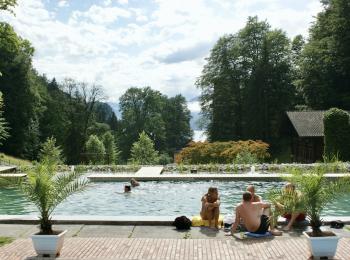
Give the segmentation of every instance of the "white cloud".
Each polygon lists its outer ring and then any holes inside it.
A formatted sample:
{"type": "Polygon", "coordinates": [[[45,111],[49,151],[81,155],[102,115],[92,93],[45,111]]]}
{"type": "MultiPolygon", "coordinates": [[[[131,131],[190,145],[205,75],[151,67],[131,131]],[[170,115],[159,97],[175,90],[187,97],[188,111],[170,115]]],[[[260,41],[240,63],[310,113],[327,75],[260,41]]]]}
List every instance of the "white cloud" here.
{"type": "Polygon", "coordinates": [[[203,142],[207,141],[208,138],[205,132],[201,130],[194,130],[193,141],[198,142],[203,142]]]}
{"type": "Polygon", "coordinates": [[[104,6],[108,6],[112,4],[112,0],[106,0],[103,2],[104,6]]]}
{"type": "Polygon", "coordinates": [[[60,7],[68,7],[69,5],[69,4],[67,0],[59,0],[57,5],[60,7]]]}
{"type": "Polygon", "coordinates": [[[128,0],[117,0],[119,4],[123,5],[127,5],[128,4],[128,0]]]}
{"type": "Polygon", "coordinates": [[[193,102],[188,102],[187,104],[190,111],[194,113],[199,113],[201,111],[200,102],[198,101],[191,101],[193,102]]]}
{"type": "MultiPolygon", "coordinates": [[[[170,96],[181,93],[189,99],[199,95],[199,90],[195,88],[194,84],[205,62],[203,58],[207,56],[212,45],[224,33],[234,33],[243,27],[249,15],[258,15],[261,20],[266,18],[273,28],[282,28],[291,36],[301,33],[305,35],[314,15],[320,10],[319,0],[284,0],[252,0],[248,1],[228,0],[179,0],[175,1],[163,0],[154,0],[155,6],[149,10],[124,0],[112,1],[97,1],[85,10],[72,10],[68,22],[59,20],[43,4],[44,0],[28,0],[19,2],[15,17],[4,13],[3,18],[11,23],[22,37],[31,41],[36,50],[33,62],[38,71],[61,80],[67,77],[97,83],[103,85],[109,100],[117,100],[129,86],[150,86],[170,96]],[[286,2],[297,2],[298,8],[291,4],[287,6],[286,2]],[[112,3],[118,3],[123,6],[115,7],[112,3]]],[[[199,111],[198,103],[190,103],[190,111],[199,111]]]]}
{"type": "Polygon", "coordinates": [[[115,22],[118,18],[122,17],[127,18],[131,16],[130,12],[124,9],[116,7],[103,7],[95,5],[92,5],[86,12],[76,11],[72,12],[72,17],[69,22],[78,22],[82,20],[83,19],[87,19],[85,20],[90,21],[95,24],[109,24],[115,22]]]}

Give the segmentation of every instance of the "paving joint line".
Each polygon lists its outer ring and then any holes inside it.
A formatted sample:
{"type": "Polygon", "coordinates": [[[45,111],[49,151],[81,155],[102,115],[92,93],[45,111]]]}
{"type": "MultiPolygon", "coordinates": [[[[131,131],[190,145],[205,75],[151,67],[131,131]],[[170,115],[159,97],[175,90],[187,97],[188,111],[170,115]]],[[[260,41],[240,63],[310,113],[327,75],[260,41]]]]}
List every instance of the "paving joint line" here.
{"type": "Polygon", "coordinates": [[[80,228],[71,236],[73,237],[77,237],[81,231],[85,226],[85,224],[82,224],[80,228]]]}
{"type": "Polygon", "coordinates": [[[134,225],[132,230],[131,231],[131,232],[128,236],[128,238],[132,238],[133,233],[136,227],[136,225],[134,225]]]}

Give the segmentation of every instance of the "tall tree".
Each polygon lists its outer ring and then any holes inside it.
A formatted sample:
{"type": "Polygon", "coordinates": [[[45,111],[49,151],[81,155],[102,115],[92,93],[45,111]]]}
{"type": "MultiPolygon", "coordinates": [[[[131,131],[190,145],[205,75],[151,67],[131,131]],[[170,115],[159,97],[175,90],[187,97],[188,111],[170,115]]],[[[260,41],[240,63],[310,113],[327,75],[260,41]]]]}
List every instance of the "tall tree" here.
{"type": "Polygon", "coordinates": [[[110,118],[109,117],[108,123],[112,131],[117,131],[119,126],[119,123],[116,115],[115,114],[114,112],[110,118]]]}
{"type": "Polygon", "coordinates": [[[9,128],[8,124],[3,116],[3,105],[4,107],[2,94],[0,91],[0,145],[2,145],[2,142],[8,138],[9,136],[9,132],[8,134],[9,128]]]}
{"type": "Polygon", "coordinates": [[[258,21],[258,17],[249,17],[246,26],[235,35],[227,35],[219,39],[212,50],[201,76],[196,85],[202,89],[201,103],[204,114],[208,120],[207,131],[211,141],[219,141],[245,139],[262,139],[271,143],[278,138],[282,120],[285,110],[290,108],[295,91],[292,84],[291,69],[291,43],[282,30],[271,30],[269,24],[264,21],[258,21]]]}
{"type": "Polygon", "coordinates": [[[14,155],[21,156],[25,155],[25,149],[31,144],[33,135],[38,133],[35,127],[31,127],[33,122],[37,121],[43,109],[40,94],[41,82],[37,80],[37,76],[32,67],[32,58],[34,50],[28,41],[23,39],[16,34],[11,26],[5,23],[0,23],[0,70],[3,74],[0,78],[0,90],[4,95],[4,101],[5,107],[4,116],[11,127],[9,132],[10,136],[4,143],[4,151],[14,155]],[[33,130],[33,133],[28,133],[28,130],[33,130]]]}
{"type": "Polygon", "coordinates": [[[191,115],[186,103],[186,99],[181,95],[177,95],[174,97],[166,99],[165,105],[162,116],[165,124],[165,132],[166,152],[172,155],[177,151],[187,145],[191,141],[193,133],[190,124],[191,115]]]}
{"type": "Polygon", "coordinates": [[[36,160],[37,158],[40,146],[40,140],[39,135],[40,137],[40,132],[39,123],[37,118],[32,118],[29,124],[27,130],[26,128],[25,139],[26,141],[23,147],[23,156],[28,159],[32,160],[36,160]]]}
{"type": "Polygon", "coordinates": [[[222,141],[238,139],[242,137],[242,92],[240,87],[241,73],[241,66],[239,58],[239,39],[234,35],[230,35],[220,38],[219,40],[211,51],[210,57],[207,59],[207,63],[204,67],[201,77],[197,80],[196,85],[202,90],[201,103],[203,113],[208,119],[207,131],[209,135],[209,139],[213,141],[222,141]]]}
{"type": "Polygon", "coordinates": [[[302,72],[300,64],[301,64],[302,57],[302,53],[305,46],[305,41],[302,35],[298,35],[293,38],[291,48],[291,60],[292,68],[291,75],[293,84],[295,88],[295,97],[293,101],[293,105],[295,109],[300,110],[307,109],[307,108],[303,94],[303,89],[302,91],[301,84],[302,72]]]}
{"type": "Polygon", "coordinates": [[[123,137],[119,139],[121,151],[122,149],[124,160],[129,157],[131,146],[138,138],[140,133],[144,131],[155,144],[156,150],[161,150],[165,148],[165,123],[162,117],[163,108],[164,108],[165,97],[160,92],[153,90],[149,87],[143,88],[129,88],[120,98],[120,108],[122,115],[120,134],[123,137]]]}
{"type": "Polygon", "coordinates": [[[285,111],[291,107],[295,91],[292,84],[291,71],[291,56],[290,43],[285,34],[279,30],[270,30],[269,25],[265,22],[259,22],[255,17],[248,21],[247,26],[240,32],[243,45],[244,54],[248,49],[251,56],[245,57],[247,61],[248,69],[245,74],[246,84],[244,89],[245,95],[244,94],[245,128],[245,137],[251,139],[260,139],[273,144],[279,137],[282,122],[285,111]],[[249,34],[253,31],[253,35],[249,34]]]}
{"type": "Polygon", "coordinates": [[[17,5],[17,0],[0,0],[0,10],[3,10],[13,12],[12,9],[13,8],[17,5]]]}
{"type": "Polygon", "coordinates": [[[301,67],[302,75],[300,84],[306,101],[309,106],[314,109],[328,109],[331,107],[338,107],[346,110],[350,110],[350,20],[350,2],[347,0],[328,0],[322,2],[325,8],[317,16],[317,20],[310,29],[310,37],[309,41],[306,45],[302,54],[301,67]]]}
{"type": "Polygon", "coordinates": [[[90,86],[88,84],[81,82],[76,82],[68,78],[64,83],[64,89],[68,96],[68,119],[70,123],[67,128],[67,133],[65,143],[65,151],[68,163],[78,163],[81,159],[81,155],[84,151],[84,146],[88,138],[88,130],[93,122],[93,116],[95,105],[102,97],[102,88],[99,86],[94,84],[90,86]]]}
{"type": "Polygon", "coordinates": [[[75,122],[69,122],[70,113],[69,108],[68,95],[63,91],[58,83],[55,78],[50,81],[46,81],[47,89],[47,94],[43,98],[43,103],[46,108],[43,115],[40,119],[40,126],[41,140],[44,141],[51,137],[55,137],[56,141],[59,146],[64,147],[65,145],[66,137],[68,133],[69,126],[75,122]]]}
{"type": "Polygon", "coordinates": [[[116,145],[114,136],[110,133],[112,132],[106,132],[102,137],[102,141],[104,145],[105,149],[105,155],[106,153],[105,159],[105,163],[108,164],[116,164],[117,161],[120,153],[116,145]]]}
{"type": "Polygon", "coordinates": [[[122,152],[123,160],[129,158],[131,146],[139,138],[139,134],[144,131],[155,144],[155,149],[161,152],[168,154],[172,156],[175,151],[185,146],[191,139],[193,134],[190,125],[191,116],[185,98],[180,95],[170,98],[162,94],[158,91],[153,90],[149,87],[143,88],[129,88],[120,99],[119,105],[122,116],[120,123],[118,121],[118,145],[122,152]]]}

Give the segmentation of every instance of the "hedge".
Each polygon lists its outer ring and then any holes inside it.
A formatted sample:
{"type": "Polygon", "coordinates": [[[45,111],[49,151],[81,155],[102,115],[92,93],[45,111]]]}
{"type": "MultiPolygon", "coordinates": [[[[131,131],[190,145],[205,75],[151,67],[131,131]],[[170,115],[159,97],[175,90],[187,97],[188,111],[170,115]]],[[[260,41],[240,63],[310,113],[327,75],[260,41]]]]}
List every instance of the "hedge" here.
{"type": "Polygon", "coordinates": [[[350,115],[346,111],[336,108],[332,108],[325,112],[324,119],[324,141],[325,145],[324,150],[324,154],[329,158],[333,158],[331,157],[337,156],[339,160],[346,161],[350,161],[350,115]]]}

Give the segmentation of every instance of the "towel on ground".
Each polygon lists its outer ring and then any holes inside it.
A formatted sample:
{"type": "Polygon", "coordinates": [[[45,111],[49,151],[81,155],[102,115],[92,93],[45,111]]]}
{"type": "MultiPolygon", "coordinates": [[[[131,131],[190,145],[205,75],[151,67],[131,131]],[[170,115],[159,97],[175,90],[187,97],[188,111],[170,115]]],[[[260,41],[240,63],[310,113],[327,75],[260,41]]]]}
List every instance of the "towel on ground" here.
{"type": "MultiPolygon", "coordinates": [[[[242,240],[250,238],[265,238],[272,237],[272,234],[269,232],[267,232],[263,234],[258,234],[251,232],[239,232],[241,233],[236,233],[232,234],[234,237],[240,240],[242,240]]],[[[231,234],[227,232],[227,235],[231,234]]]]}
{"type": "Polygon", "coordinates": [[[249,237],[259,238],[272,236],[273,235],[269,232],[267,232],[263,234],[259,234],[251,232],[245,232],[245,235],[249,237]]]}
{"type": "MultiPolygon", "coordinates": [[[[209,226],[209,221],[207,220],[202,220],[201,216],[199,215],[195,216],[193,216],[192,221],[192,226],[194,227],[205,226],[209,226]]],[[[223,217],[223,215],[219,215],[219,219],[218,224],[220,228],[223,224],[224,215],[223,217]]]]}

